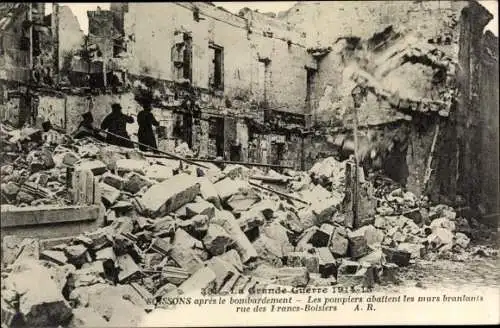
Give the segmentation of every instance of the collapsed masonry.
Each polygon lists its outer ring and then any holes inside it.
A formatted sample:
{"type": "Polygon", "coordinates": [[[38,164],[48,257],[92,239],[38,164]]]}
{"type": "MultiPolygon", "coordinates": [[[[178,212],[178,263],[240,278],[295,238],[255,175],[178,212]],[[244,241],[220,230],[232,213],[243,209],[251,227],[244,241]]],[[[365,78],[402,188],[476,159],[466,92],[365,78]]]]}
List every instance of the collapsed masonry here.
{"type": "Polygon", "coordinates": [[[223,169],[211,164],[204,168],[170,159],[152,157],[138,151],[100,144],[87,140],[74,140],[59,134],[42,134],[34,128],[4,132],[1,140],[11,157],[2,168],[2,223],[23,219],[17,214],[24,209],[43,212],[44,206],[64,207],[66,203],[99,204],[104,215],[102,226],[86,233],[55,238],[22,238],[9,231],[2,239],[2,324],[8,327],[24,324],[28,326],[60,325],[67,327],[136,325],[153,306],[162,307],[162,298],[203,290],[215,293],[244,293],[256,288],[272,288],[278,286],[359,286],[372,287],[377,284],[398,283],[398,267],[405,267],[422,258],[433,259],[441,257],[462,261],[471,256],[489,256],[488,249],[469,246],[482,226],[477,221],[464,219],[448,206],[431,204],[424,198],[418,198],[387,179],[361,179],[359,221],[351,222],[349,212],[352,164],[329,158],[317,163],[307,173],[286,169],[281,173],[228,165],[223,169]],[[66,173],[68,168],[74,171],[69,188],[66,173]]]}

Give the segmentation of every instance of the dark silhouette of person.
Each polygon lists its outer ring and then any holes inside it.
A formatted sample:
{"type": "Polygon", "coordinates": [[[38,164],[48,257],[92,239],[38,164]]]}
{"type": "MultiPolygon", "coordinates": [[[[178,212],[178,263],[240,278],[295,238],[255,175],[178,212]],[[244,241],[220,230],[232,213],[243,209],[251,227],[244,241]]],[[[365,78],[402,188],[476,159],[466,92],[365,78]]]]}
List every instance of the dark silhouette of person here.
{"type": "MultiPolygon", "coordinates": [[[[159,126],[159,123],[151,112],[152,108],[150,100],[143,100],[142,103],[143,110],[138,113],[137,119],[139,127],[138,132],[138,141],[143,144],[151,147],[156,149],[157,147],[156,139],[153,130],[153,126],[159,126]]],[[[154,149],[152,149],[145,146],[139,145],[139,149],[142,151],[150,151],[154,149]]]]}
{"type": "Polygon", "coordinates": [[[78,139],[86,137],[93,137],[101,141],[104,141],[104,139],[95,129],[93,125],[94,120],[92,115],[91,112],[87,112],[83,114],[82,115],[82,120],[75,131],[72,133],[73,138],[78,139]]]}
{"type": "Polygon", "coordinates": [[[113,134],[107,134],[106,141],[111,144],[123,147],[133,148],[134,146],[126,130],[127,123],[134,123],[134,118],[131,116],[123,114],[121,105],[115,102],[112,106],[112,112],[105,117],[101,125],[101,129],[109,132],[113,134]]]}

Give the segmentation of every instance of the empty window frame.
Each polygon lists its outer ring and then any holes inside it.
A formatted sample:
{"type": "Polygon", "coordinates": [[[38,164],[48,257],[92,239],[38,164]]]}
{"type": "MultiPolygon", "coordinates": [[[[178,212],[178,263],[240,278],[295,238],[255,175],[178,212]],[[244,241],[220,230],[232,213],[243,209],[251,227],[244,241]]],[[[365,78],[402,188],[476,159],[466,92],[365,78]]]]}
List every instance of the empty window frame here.
{"type": "Polygon", "coordinates": [[[224,90],[224,52],[222,47],[212,44],[209,46],[210,60],[210,67],[209,86],[211,89],[218,90],[224,90]]]}
{"type": "Polygon", "coordinates": [[[188,80],[192,83],[192,40],[191,36],[187,33],[183,33],[182,42],[176,43],[172,49],[172,59],[174,66],[174,78],[179,80],[184,79],[188,80]]]}

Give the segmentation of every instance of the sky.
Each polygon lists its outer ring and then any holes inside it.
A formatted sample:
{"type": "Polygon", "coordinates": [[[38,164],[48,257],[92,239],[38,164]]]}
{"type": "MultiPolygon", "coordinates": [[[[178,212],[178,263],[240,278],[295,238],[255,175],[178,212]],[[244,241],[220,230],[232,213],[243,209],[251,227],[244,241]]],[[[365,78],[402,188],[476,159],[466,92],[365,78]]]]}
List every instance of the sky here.
{"type": "MultiPolygon", "coordinates": [[[[261,12],[273,12],[277,13],[288,9],[293,6],[296,2],[292,1],[268,1],[266,2],[256,1],[250,2],[212,2],[217,6],[221,6],[230,11],[236,14],[242,8],[247,7],[254,10],[257,9],[261,12]]],[[[60,3],[60,5],[65,5],[69,6],[77,18],[83,31],[87,34],[88,30],[88,23],[87,10],[95,10],[98,6],[104,9],[109,9],[111,3],[60,3]]],[[[491,31],[498,36],[498,0],[487,0],[483,1],[478,1],[494,15],[494,19],[486,26],[486,29],[491,31]]],[[[51,3],[46,3],[47,14],[51,12],[51,3]]]]}

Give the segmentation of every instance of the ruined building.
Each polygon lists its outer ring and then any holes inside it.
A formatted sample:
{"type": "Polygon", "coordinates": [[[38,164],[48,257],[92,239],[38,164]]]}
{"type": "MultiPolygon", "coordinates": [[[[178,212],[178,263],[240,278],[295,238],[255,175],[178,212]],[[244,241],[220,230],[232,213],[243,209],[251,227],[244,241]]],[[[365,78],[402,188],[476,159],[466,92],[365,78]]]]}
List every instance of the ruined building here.
{"type": "MultiPolygon", "coordinates": [[[[91,110],[99,123],[109,111],[111,101],[119,101],[126,112],[135,115],[140,109],[135,99],[145,89],[154,100],[154,114],[160,122],[159,148],[170,149],[174,139],[183,139],[201,157],[229,157],[231,146],[238,140],[242,145],[242,160],[287,165],[306,170],[319,157],[339,155],[352,144],[353,110],[356,104],[361,138],[367,146],[362,150],[374,165],[416,194],[427,194],[438,201],[479,210],[484,215],[499,213],[498,168],[498,38],[482,31],[493,16],[475,1],[372,1],[302,2],[275,16],[244,9],[237,15],[208,3],[112,3],[110,10],[89,11],[89,35],[84,37],[75,30],[76,39],[63,36],[61,8],[49,19],[52,45],[59,55],[51,57],[56,61],[51,91],[38,92],[36,104],[37,122],[49,119],[62,129],[73,130],[84,112],[91,110]],[[358,85],[366,93],[360,104],[353,103],[352,91],[358,85]]],[[[28,3],[1,13],[22,22],[28,3]]],[[[2,65],[6,58],[4,31],[20,38],[20,32],[2,23],[2,65]]],[[[5,73],[1,67],[2,81],[27,81],[5,73]]],[[[2,113],[8,112],[10,97],[2,96],[2,113]]],[[[3,85],[4,95],[14,87],[3,85]]],[[[67,15],[66,25],[71,27],[71,15],[67,15]]],[[[14,116],[2,114],[3,119],[14,116]]]]}

